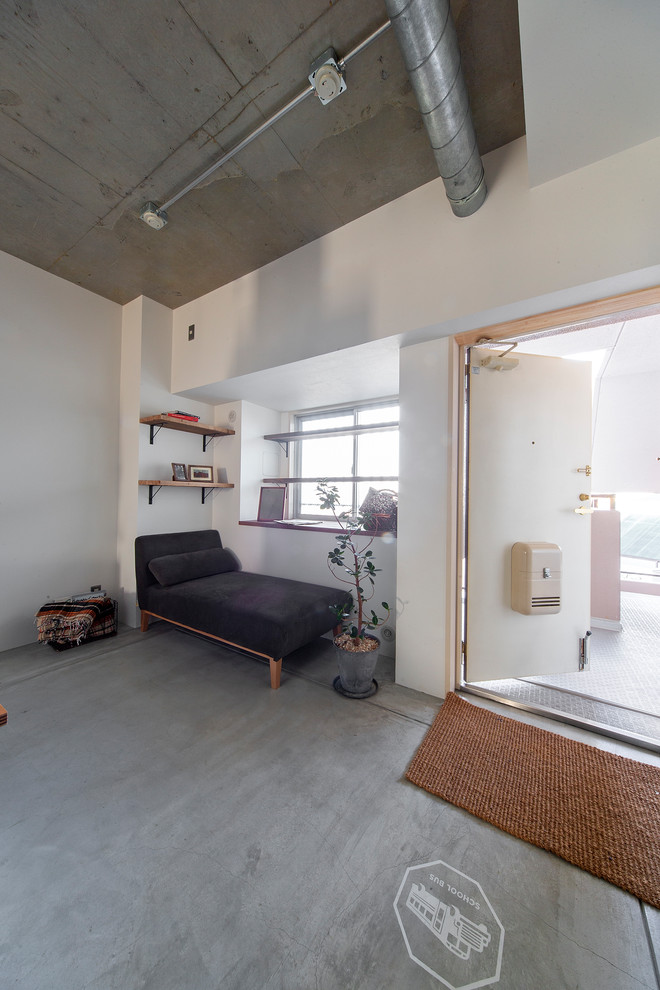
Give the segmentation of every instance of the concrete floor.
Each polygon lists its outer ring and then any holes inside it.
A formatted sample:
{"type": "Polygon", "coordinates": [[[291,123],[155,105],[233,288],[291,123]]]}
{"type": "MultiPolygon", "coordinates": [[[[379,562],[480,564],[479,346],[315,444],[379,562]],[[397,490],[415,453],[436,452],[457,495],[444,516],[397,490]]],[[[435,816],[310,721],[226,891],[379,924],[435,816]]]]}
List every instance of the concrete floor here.
{"type": "Polygon", "coordinates": [[[636,743],[646,739],[648,747],[657,752],[660,747],[660,670],[657,659],[660,654],[660,596],[636,593],[621,592],[621,632],[593,627],[590,643],[591,662],[588,670],[481,682],[475,686],[523,704],[554,710],[567,716],[608,727],[619,733],[637,737],[636,743]]]}
{"type": "MultiPolygon", "coordinates": [[[[393,685],[387,664],[376,673],[382,688],[370,701],[349,701],[332,691],[333,664],[330,645],[323,642],[286,661],[280,691],[269,690],[267,666],[156,623],[145,636],[127,629],[117,637],[61,654],[34,645],[0,655],[0,700],[9,712],[9,724],[0,730],[2,777],[0,876],[0,984],[25,990],[325,990],[409,990],[484,985],[495,979],[505,990],[659,990],[660,914],[626,893],[439,800],[404,780],[405,770],[439,706],[436,700],[393,685]],[[501,923],[501,965],[498,976],[493,950],[462,961],[430,934],[421,949],[406,935],[426,968],[411,960],[394,907],[408,868],[425,864],[433,874],[456,878],[472,894],[480,888],[501,923]]],[[[658,762],[654,755],[548,722],[544,726],[640,760],[658,762]]]]}

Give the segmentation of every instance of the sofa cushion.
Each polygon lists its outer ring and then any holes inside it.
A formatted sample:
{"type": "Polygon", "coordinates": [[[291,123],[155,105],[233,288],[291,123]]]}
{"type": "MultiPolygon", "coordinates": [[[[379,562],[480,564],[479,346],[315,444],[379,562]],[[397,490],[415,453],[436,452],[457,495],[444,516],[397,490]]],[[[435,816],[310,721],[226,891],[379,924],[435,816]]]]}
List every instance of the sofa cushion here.
{"type": "Polygon", "coordinates": [[[148,565],[149,569],[161,586],[165,587],[180,583],[240,569],[237,559],[231,551],[225,548],[211,548],[176,554],[171,554],[153,558],[148,565]]]}
{"type": "Polygon", "coordinates": [[[338,587],[319,586],[287,579],[239,571],[219,574],[166,587],[155,584],[149,589],[143,608],[154,615],[269,657],[279,658],[290,653],[333,628],[337,621],[330,606],[347,603],[349,594],[338,587]]]}

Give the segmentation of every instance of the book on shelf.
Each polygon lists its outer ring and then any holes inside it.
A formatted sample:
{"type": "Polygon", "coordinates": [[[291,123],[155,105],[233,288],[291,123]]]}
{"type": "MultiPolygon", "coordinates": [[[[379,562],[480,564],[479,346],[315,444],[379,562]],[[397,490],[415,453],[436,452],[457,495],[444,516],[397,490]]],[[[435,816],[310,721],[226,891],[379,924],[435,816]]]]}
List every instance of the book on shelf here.
{"type": "Polygon", "coordinates": [[[192,422],[199,422],[200,417],[194,414],[176,410],[177,411],[171,411],[163,412],[161,415],[171,418],[181,419],[192,422]]]}

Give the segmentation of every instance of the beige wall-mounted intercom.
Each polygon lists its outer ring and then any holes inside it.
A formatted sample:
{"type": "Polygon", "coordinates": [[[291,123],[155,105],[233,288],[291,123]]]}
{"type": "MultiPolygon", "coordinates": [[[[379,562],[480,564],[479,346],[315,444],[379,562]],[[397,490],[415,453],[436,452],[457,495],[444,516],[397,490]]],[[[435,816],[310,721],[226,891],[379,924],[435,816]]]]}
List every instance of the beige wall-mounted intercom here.
{"type": "Polygon", "coordinates": [[[523,614],[530,615],[556,613],[561,609],[561,583],[562,551],[558,545],[545,542],[517,542],[511,548],[511,608],[523,614]]]}

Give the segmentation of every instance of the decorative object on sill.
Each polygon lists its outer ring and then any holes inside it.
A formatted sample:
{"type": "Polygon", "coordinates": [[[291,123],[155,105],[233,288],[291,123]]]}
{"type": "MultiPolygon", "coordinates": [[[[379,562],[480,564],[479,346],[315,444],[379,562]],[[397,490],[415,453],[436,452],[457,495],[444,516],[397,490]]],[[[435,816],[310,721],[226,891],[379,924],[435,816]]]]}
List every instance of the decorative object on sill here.
{"type": "Polygon", "coordinates": [[[188,481],[205,482],[213,483],[213,466],[197,465],[188,465],[188,481]]]}
{"type": "Polygon", "coordinates": [[[396,535],[397,527],[398,493],[388,489],[376,490],[371,486],[358,512],[365,518],[364,529],[368,532],[390,532],[396,535]]]}
{"type": "Polygon", "coordinates": [[[183,482],[188,480],[186,465],[181,463],[171,462],[172,470],[172,481],[179,481],[183,482]]]}
{"type": "Polygon", "coordinates": [[[67,600],[47,603],[38,610],[35,616],[39,643],[47,643],[57,651],[69,649],[87,641],[116,634],[118,606],[116,601],[108,597],[95,597],[91,595],[86,598],[77,597],[67,600]]]}
{"type": "Polygon", "coordinates": [[[351,599],[349,605],[339,605],[333,608],[340,627],[333,640],[340,674],[333,681],[334,689],[348,698],[361,699],[371,697],[379,688],[374,676],[379,654],[380,642],[371,632],[388,621],[391,612],[387,602],[380,603],[386,615],[380,618],[368,604],[375,594],[375,576],[379,570],[375,565],[371,548],[375,536],[360,537],[368,517],[360,510],[354,518],[348,513],[337,513],[340,492],[337,487],[321,481],[317,486],[321,509],[332,511],[336,524],[343,531],[335,537],[336,545],[328,554],[328,567],[336,578],[351,587],[351,599]]]}
{"type": "Polygon", "coordinates": [[[286,487],[261,487],[259,502],[257,519],[260,521],[279,521],[283,520],[286,495],[286,487]]]}

